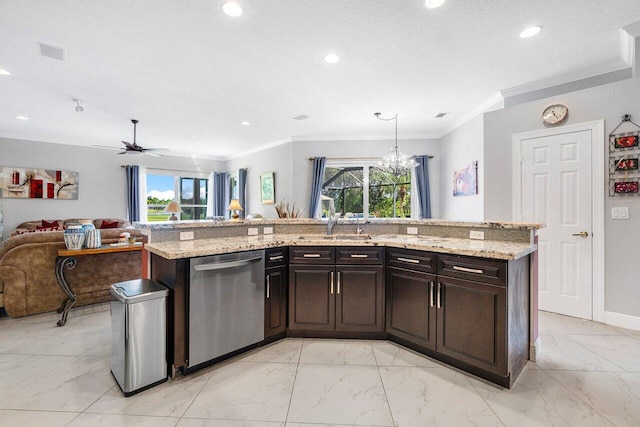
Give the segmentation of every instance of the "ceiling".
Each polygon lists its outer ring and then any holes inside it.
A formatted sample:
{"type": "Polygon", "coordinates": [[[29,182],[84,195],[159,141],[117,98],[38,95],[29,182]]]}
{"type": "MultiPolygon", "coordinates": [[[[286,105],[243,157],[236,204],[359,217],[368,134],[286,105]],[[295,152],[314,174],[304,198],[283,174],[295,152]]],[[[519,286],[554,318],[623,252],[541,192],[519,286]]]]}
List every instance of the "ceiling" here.
{"type": "Polygon", "coordinates": [[[393,125],[377,120],[372,113],[397,114],[400,138],[440,137],[486,104],[500,100],[499,91],[555,76],[621,64],[621,28],[640,20],[640,0],[539,0],[449,0],[439,9],[425,9],[421,0],[238,0],[245,13],[236,19],[222,13],[221,0],[121,0],[99,1],[73,0],[2,0],[0,7],[0,66],[13,75],[0,77],[0,137],[89,146],[98,145],[121,146],[120,140],[133,141],[133,128],[129,119],[138,119],[137,143],[145,147],[169,148],[171,154],[223,159],[283,140],[381,139],[393,137],[393,125]],[[65,49],[64,62],[40,55],[39,42],[65,49]],[[544,30],[534,38],[522,39],[517,36],[526,26],[541,24],[544,30]],[[332,51],[342,58],[337,64],[325,64],[323,57],[332,51]],[[84,112],[76,114],[74,98],[83,99],[84,112]],[[304,121],[292,118],[303,114],[310,117],[304,121]],[[29,117],[28,121],[16,120],[17,114],[29,117]],[[449,113],[443,118],[434,118],[440,112],[449,113]]]}

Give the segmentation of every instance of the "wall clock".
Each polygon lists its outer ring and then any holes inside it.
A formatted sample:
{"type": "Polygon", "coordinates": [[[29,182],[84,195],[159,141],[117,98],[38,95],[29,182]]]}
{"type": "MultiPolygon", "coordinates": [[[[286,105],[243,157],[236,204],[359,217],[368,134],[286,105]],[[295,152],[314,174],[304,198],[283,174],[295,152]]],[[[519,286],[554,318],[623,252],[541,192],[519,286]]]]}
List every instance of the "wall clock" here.
{"type": "Polygon", "coordinates": [[[557,125],[563,122],[567,118],[568,114],[568,109],[565,105],[559,104],[554,104],[546,107],[542,114],[542,119],[544,124],[549,125],[557,125]]]}

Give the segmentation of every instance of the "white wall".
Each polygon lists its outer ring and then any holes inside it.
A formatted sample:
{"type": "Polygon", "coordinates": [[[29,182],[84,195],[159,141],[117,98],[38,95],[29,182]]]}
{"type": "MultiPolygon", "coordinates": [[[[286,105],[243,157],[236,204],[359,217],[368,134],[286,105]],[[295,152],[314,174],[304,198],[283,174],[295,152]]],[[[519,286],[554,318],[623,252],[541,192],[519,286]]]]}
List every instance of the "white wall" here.
{"type": "MultiPolygon", "coordinates": [[[[394,141],[390,140],[364,141],[353,140],[351,141],[322,141],[294,142],[293,147],[293,174],[292,179],[295,184],[293,188],[293,197],[297,205],[304,206],[307,216],[309,207],[312,176],[312,163],[308,158],[323,156],[329,158],[360,157],[381,157],[387,154],[394,145],[394,141]]],[[[403,153],[414,155],[431,155],[435,157],[429,161],[430,170],[430,182],[432,206],[432,217],[437,218],[440,214],[439,200],[440,196],[440,146],[438,140],[430,139],[426,140],[399,140],[398,145],[403,153]]]]}
{"type": "Polygon", "coordinates": [[[483,133],[484,125],[483,115],[481,114],[440,139],[441,151],[440,171],[441,175],[440,206],[440,215],[443,219],[456,220],[483,221],[484,217],[484,195],[485,191],[484,180],[485,167],[484,156],[484,137],[483,133]],[[478,161],[478,195],[453,197],[453,172],[463,168],[473,161],[478,161]]]}
{"type": "MultiPolygon", "coordinates": [[[[288,143],[245,156],[229,160],[225,164],[226,172],[236,171],[240,168],[247,168],[247,193],[248,207],[245,207],[245,214],[258,213],[267,218],[278,218],[273,204],[261,204],[260,174],[271,172],[275,172],[275,202],[278,203],[283,200],[291,204],[294,200],[292,174],[293,165],[292,160],[292,143],[288,143]]],[[[296,203],[296,208],[306,208],[306,204],[296,203]]]]}
{"type": "MultiPolygon", "coordinates": [[[[606,136],[619,124],[623,114],[630,114],[637,124],[640,118],[640,79],[634,78],[515,106],[488,113],[484,115],[485,185],[485,220],[510,220],[512,213],[511,176],[512,134],[544,128],[541,122],[541,113],[547,105],[558,103],[566,104],[569,109],[568,124],[604,119],[606,136]]],[[[611,197],[605,196],[605,311],[640,317],[640,288],[636,269],[640,258],[640,197],[611,197]],[[628,206],[630,213],[630,220],[612,220],[610,213],[613,206],[628,206]]],[[[593,183],[608,195],[606,182],[593,183]]],[[[605,164],[600,166],[606,169],[609,156],[605,155],[605,164]]]]}
{"type": "Polygon", "coordinates": [[[120,165],[133,164],[150,167],[190,171],[221,171],[224,167],[222,162],[169,156],[161,157],[119,155],[114,151],[95,148],[0,138],[0,166],[8,166],[75,171],[79,173],[79,191],[77,200],[21,199],[3,198],[4,225],[3,240],[22,222],[30,220],[77,218],[97,218],[106,217],[127,218],[126,185],[126,178],[124,170],[120,165]]]}

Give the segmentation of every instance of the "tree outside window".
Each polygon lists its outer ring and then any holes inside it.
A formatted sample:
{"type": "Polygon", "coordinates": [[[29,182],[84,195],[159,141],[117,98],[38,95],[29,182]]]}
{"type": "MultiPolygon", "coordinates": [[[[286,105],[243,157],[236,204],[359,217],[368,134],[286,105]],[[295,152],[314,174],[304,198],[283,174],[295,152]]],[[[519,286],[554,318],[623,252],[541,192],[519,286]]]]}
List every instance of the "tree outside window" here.
{"type": "Polygon", "coordinates": [[[328,217],[329,209],[329,201],[333,200],[335,211],[343,216],[353,215],[362,218],[411,218],[411,172],[397,177],[382,171],[379,167],[366,165],[346,166],[330,165],[325,168],[321,205],[322,209],[322,217],[328,217]]]}

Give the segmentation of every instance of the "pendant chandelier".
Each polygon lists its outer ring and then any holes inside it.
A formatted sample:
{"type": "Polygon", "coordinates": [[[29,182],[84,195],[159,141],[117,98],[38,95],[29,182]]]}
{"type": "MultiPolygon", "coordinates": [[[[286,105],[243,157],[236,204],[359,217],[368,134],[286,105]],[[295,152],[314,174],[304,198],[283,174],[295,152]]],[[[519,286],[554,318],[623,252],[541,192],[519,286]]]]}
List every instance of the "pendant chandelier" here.
{"type": "Polygon", "coordinates": [[[417,165],[412,156],[403,153],[399,150],[398,145],[397,118],[397,114],[391,118],[384,118],[380,117],[381,113],[378,112],[373,114],[379,119],[385,121],[395,120],[395,145],[387,156],[383,157],[379,163],[380,169],[397,177],[405,174],[411,171],[411,169],[415,168],[417,165]]]}

